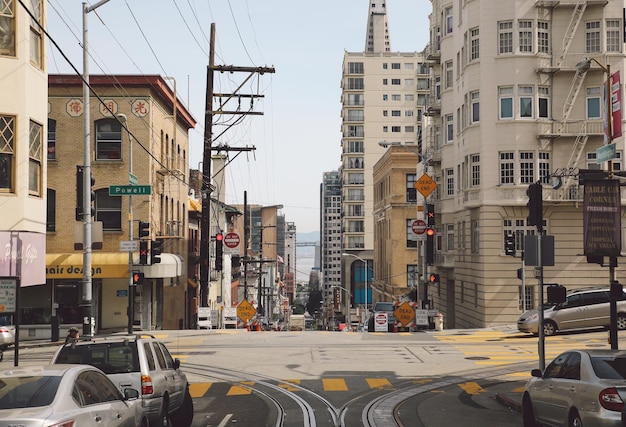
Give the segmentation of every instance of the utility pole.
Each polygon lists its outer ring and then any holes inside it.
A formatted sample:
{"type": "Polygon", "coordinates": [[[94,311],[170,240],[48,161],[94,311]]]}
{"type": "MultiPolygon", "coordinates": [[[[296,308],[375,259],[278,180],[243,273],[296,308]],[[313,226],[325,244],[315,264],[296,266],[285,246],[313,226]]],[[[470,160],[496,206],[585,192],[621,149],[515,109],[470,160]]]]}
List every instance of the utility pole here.
{"type": "Polygon", "coordinates": [[[262,112],[234,110],[226,111],[222,108],[232,99],[248,98],[252,101],[256,98],[262,98],[264,95],[254,94],[242,94],[236,93],[249,79],[258,74],[271,73],[275,72],[274,68],[262,67],[250,67],[215,65],[215,23],[211,23],[209,63],[207,70],[205,109],[202,184],[201,189],[202,199],[200,265],[200,289],[201,295],[200,306],[208,307],[209,264],[210,258],[210,195],[212,191],[211,184],[211,158],[212,151],[252,151],[250,147],[242,148],[224,146],[213,147],[213,134],[212,129],[213,115],[218,114],[243,115],[262,115],[262,112]],[[215,71],[232,73],[237,72],[245,72],[249,73],[248,77],[241,83],[233,94],[214,94],[214,75],[215,71]],[[213,111],[213,99],[216,95],[225,99],[221,104],[218,110],[213,111]]]}

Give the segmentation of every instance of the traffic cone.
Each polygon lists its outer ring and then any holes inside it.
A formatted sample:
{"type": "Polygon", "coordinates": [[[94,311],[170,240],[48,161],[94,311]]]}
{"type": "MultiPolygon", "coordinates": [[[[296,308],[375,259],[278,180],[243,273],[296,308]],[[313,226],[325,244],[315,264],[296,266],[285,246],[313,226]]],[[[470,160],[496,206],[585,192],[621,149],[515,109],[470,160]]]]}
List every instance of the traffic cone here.
{"type": "Polygon", "coordinates": [[[256,331],[260,331],[262,330],[261,328],[261,324],[259,323],[257,323],[256,326],[256,331]]]}

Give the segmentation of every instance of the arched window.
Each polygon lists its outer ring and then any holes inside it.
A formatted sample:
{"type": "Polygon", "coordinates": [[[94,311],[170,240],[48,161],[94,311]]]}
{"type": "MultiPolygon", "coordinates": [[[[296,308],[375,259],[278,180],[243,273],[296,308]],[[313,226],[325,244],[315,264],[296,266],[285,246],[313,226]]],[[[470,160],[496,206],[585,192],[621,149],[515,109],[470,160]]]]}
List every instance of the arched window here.
{"type": "Polygon", "coordinates": [[[122,205],[122,197],[114,196],[109,196],[108,188],[95,191],[96,195],[95,205],[96,217],[96,221],[103,221],[103,230],[122,230],[122,217],[121,213],[122,205]]]}
{"type": "Polygon", "coordinates": [[[122,128],[120,123],[115,119],[108,118],[96,121],[95,125],[96,131],[96,145],[95,149],[96,153],[96,160],[122,160],[122,128]]]}

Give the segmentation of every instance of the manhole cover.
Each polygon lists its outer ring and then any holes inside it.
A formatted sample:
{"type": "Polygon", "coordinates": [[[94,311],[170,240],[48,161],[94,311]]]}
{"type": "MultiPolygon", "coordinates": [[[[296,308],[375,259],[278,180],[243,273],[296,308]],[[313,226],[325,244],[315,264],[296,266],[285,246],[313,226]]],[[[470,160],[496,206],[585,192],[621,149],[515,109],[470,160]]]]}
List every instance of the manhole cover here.
{"type": "Polygon", "coordinates": [[[475,356],[470,356],[472,357],[467,357],[464,359],[471,360],[487,360],[491,359],[489,357],[475,356]]]}

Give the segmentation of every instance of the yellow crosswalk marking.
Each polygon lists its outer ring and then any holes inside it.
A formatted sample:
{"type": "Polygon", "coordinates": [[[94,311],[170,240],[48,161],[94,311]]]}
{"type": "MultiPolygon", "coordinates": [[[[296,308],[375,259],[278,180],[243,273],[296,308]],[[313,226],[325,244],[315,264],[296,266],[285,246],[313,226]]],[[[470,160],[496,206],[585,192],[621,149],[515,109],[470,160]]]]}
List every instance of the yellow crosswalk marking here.
{"type": "Polygon", "coordinates": [[[212,384],[213,383],[193,383],[189,385],[189,390],[192,397],[193,398],[203,397],[206,392],[208,391],[212,384]]]}
{"type": "Polygon", "coordinates": [[[334,379],[322,379],[324,391],[346,391],[348,390],[347,385],[344,379],[336,378],[332,378],[334,379]]]}
{"type": "Polygon", "coordinates": [[[254,382],[241,382],[242,385],[237,385],[237,384],[230,387],[229,391],[227,392],[227,396],[242,395],[248,395],[252,393],[252,389],[249,387],[245,387],[245,385],[249,385],[250,386],[254,385],[254,382]]]}
{"type": "Polygon", "coordinates": [[[292,384],[295,385],[299,385],[301,380],[297,379],[287,379],[280,383],[279,382],[279,387],[291,392],[299,391],[300,389],[296,387],[293,387],[292,384]]]}
{"type": "Polygon", "coordinates": [[[473,395],[481,393],[484,393],[485,391],[478,383],[474,382],[468,382],[464,383],[458,384],[460,388],[466,392],[468,394],[473,395]]]}
{"type": "Polygon", "coordinates": [[[367,378],[366,380],[370,388],[381,388],[391,386],[391,384],[387,379],[383,378],[367,378]]]}

